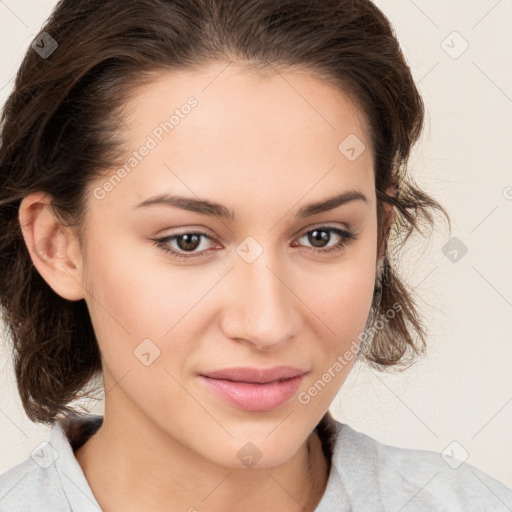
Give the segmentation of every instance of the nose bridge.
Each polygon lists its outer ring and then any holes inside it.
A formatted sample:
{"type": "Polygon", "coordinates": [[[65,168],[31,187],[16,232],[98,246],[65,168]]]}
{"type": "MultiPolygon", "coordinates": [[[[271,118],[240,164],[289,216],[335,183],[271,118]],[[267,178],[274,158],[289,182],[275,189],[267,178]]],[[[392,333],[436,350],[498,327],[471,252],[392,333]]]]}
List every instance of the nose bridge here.
{"type": "Polygon", "coordinates": [[[298,319],[294,294],[288,289],[290,273],[285,270],[286,266],[282,264],[282,253],[264,247],[253,239],[241,243],[237,250],[232,278],[237,281],[236,294],[232,299],[231,308],[236,312],[232,322],[232,337],[242,338],[262,349],[268,349],[284,342],[296,333],[298,326],[298,319]]]}

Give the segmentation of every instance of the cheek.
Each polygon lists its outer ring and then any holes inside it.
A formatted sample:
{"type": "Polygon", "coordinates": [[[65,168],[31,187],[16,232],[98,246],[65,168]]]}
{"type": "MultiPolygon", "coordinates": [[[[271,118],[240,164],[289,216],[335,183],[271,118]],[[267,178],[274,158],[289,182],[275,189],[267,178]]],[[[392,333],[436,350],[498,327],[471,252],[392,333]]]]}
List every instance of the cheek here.
{"type": "Polygon", "coordinates": [[[203,266],[178,267],[166,262],[166,255],[150,243],[132,243],[127,236],[127,240],[95,242],[97,247],[106,247],[100,257],[88,258],[93,262],[87,274],[91,276],[86,286],[91,294],[88,305],[101,350],[106,361],[121,369],[133,364],[134,352],[143,341],[149,339],[155,344],[154,353],[160,352],[158,364],[168,359],[167,348],[172,345],[173,360],[178,361],[194,348],[194,333],[199,325],[197,315],[201,309],[201,299],[205,297],[225,270],[203,266]]]}
{"type": "MultiPolygon", "coordinates": [[[[88,260],[92,263],[88,272],[89,279],[88,286],[92,296],[90,303],[99,316],[108,323],[117,322],[119,327],[133,336],[137,333],[147,336],[151,334],[160,337],[173,325],[188,296],[192,296],[197,287],[191,287],[189,277],[179,272],[172,272],[170,266],[166,266],[158,256],[160,250],[149,241],[133,240],[128,236],[121,236],[116,240],[104,240],[99,237],[94,246],[106,248],[97,255],[88,256],[88,260]],[[143,332],[149,328],[151,332],[143,332]]],[[[111,232],[116,231],[110,227],[111,232]]]]}
{"type": "Polygon", "coordinates": [[[105,365],[106,386],[116,389],[119,394],[121,389],[149,414],[163,406],[160,400],[170,400],[184,409],[188,401],[181,387],[164,369],[169,369],[174,374],[173,364],[178,367],[194,347],[190,340],[192,330],[190,320],[194,315],[187,315],[200,298],[212,285],[207,283],[190,286],[192,274],[174,271],[160,261],[156,265],[153,253],[152,260],[147,250],[122,248],[122,244],[111,244],[116,250],[109,249],[102,254],[101,260],[97,259],[89,272],[93,277],[89,284],[92,296],[88,304],[92,321],[105,365]],[[166,393],[155,393],[155,389],[166,390],[166,393]],[[122,386],[114,385],[122,379],[122,386]]]}
{"type": "Polygon", "coordinates": [[[315,346],[308,346],[309,359],[313,362],[313,374],[305,381],[297,400],[306,411],[315,411],[319,415],[330,406],[354,364],[371,306],[375,282],[375,257],[376,243],[370,238],[365,241],[361,240],[357,249],[347,253],[345,257],[340,259],[339,264],[331,266],[315,279],[308,281],[314,285],[303,289],[304,302],[312,305],[313,314],[309,316],[309,326],[314,328],[315,346]]]}
{"type": "Polygon", "coordinates": [[[376,255],[376,242],[370,234],[358,241],[342,256],[336,264],[326,266],[309,277],[307,285],[302,287],[301,293],[321,322],[333,332],[326,338],[331,340],[337,345],[349,342],[362,332],[366,324],[372,301],[375,283],[376,255]]]}

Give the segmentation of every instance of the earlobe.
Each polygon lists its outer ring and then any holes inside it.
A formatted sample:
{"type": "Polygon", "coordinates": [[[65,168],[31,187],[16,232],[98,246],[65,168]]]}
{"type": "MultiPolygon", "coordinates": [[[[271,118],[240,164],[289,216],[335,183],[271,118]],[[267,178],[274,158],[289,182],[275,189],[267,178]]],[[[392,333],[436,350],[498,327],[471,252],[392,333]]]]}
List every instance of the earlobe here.
{"type": "Polygon", "coordinates": [[[36,192],[28,195],[22,200],[19,208],[18,217],[25,244],[35,267],[46,282],[58,295],[69,300],[79,300],[85,297],[85,290],[82,284],[82,259],[78,242],[71,229],[62,225],[54,214],[51,205],[51,197],[45,192],[36,192]]]}

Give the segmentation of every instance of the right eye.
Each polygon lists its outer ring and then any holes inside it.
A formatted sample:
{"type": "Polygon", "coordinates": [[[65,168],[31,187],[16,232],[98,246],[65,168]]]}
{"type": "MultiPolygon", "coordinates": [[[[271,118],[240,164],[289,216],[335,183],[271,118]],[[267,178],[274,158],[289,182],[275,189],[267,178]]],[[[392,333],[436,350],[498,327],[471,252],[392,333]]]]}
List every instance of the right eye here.
{"type": "Polygon", "coordinates": [[[196,254],[188,254],[201,245],[200,243],[202,237],[218,242],[218,241],[206,233],[199,231],[192,231],[188,232],[184,232],[156,239],[153,239],[154,244],[173,257],[180,258],[192,258],[201,257],[207,250],[200,251],[196,254]],[[169,247],[169,243],[174,241],[185,247],[177,247],[177,249],[173,249],[169,247]],[[186,250],[188,245],[190,251],[186,250]]]}

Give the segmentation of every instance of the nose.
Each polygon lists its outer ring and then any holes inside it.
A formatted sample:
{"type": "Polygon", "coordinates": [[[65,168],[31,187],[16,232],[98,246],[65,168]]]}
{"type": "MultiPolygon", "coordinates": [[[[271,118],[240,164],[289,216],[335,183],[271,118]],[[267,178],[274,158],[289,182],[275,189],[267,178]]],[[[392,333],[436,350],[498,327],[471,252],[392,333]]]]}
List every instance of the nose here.
{"type": "Polygon", "coordinates": [[[227,301],[223,303],[222,320],[222,327],[224,334],[228,337],[250,345],[262,351],[276,350],[285,344],[291,342],[299,333],[302,327],[300,308],[303,304],[294,292],[293,287],[291,268],[283,259],[271,256],[270,252],[264,251],[256,260],[249,263],[241,257],[235,257],[234,266],[225,285],[227,290],[227,301]]]}

